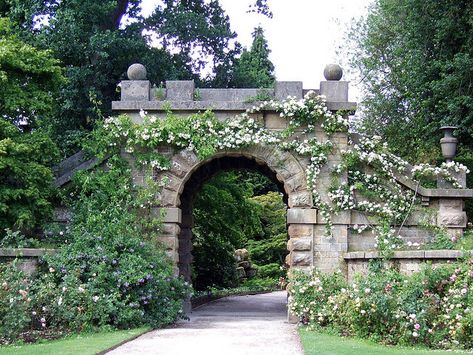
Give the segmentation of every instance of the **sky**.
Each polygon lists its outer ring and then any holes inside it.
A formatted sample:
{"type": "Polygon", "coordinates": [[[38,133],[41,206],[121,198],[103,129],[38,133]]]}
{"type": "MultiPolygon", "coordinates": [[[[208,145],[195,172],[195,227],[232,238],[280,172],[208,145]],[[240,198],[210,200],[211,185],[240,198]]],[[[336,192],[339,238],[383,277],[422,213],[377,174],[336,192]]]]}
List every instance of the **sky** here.
{"type": "MultiPolygon", "coordinates": [[[[256,26],[260,25],[264,28],[266,37],[271,51],[270,58],[276,69],[276,78],[280,81],[302,81],[305,89],[316,89],[323,78],[323,71],[326,64],[337,62],[337,49],[344,44],[343,38],[353,18],[358,18],[366,13],[370,0],[268,0],[273,16],[272,20],[257,14],[248,14],[247,9],[254,0],[219,0],[220,4],[229,16],[232,29],[238,34],[238,41],[246,47],[250,47],[252,42],[251,33],[256,26]]],[[[144,14],[150,13],[161,0],[143,0],[142,5],[144,14]]],[[[359,95],[356,79],[351,82],[350,100],[358,101],[359,95]]],[[[346,74],[342,80],[355,79],[346,74]]]]}

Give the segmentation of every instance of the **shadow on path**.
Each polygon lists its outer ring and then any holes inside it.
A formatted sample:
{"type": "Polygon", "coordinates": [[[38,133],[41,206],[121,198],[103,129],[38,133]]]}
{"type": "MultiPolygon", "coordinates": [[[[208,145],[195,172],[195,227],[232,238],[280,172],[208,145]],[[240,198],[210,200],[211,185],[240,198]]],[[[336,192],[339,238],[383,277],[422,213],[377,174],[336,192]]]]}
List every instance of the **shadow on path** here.
{"type": "Polygon", "coordinates": [[[287,323],[286,291],[255,295],[226,297],[199,307],[190,314],[190,321],[181,321],[171,327],[150,332],[108,353],[109,354],[127,354],[188,355],[238,355],[302,355],[303,353],[295,325],[287,323]]]}

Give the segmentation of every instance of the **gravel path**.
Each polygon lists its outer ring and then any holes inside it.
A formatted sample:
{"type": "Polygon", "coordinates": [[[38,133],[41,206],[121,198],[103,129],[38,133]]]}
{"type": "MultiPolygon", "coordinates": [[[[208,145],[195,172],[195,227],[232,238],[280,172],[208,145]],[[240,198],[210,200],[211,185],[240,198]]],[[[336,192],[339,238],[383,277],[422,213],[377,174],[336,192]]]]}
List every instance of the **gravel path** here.
{"type": "Polygon", "coordinates": [[[303,355],[297,330],[295,325],[286,322],[286,292],[274,292],[266,294],[227,297],[202,306],[194,310],[190,316],[190,321],[181,321],[169,328],[152,331],[108,353],[109,354],[143,355],[147,354],[168,355],[290,355],[303,355]]]}

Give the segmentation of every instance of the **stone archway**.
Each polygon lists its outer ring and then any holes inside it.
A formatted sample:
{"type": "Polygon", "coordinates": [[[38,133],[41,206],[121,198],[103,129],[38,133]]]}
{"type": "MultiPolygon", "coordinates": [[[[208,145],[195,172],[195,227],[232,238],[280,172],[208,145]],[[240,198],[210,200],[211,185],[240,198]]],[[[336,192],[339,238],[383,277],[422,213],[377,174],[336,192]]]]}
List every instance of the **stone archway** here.
{"type": "Polygon", "coordinates": [[[312,226],[316,221],[317,210],[313,209],[311,195],[307,188],[305,170],[299,161],[290,153],[267,147],[259,146],[240,151],[220,152],[202,162],[192,152],[182,151],[172,156],[171,170],[156,175],[155,179],[163,179],[168,182],[160,197],[161,201],[161,206],[165,208],[164,226],[161,240],[165,243],[168,253],[174,261],[178,272],[190,281],[192,256],[192,203],[196,192],[207,180],[222,171],[238,169],[256,170],[274,181],[283,193],[288,208],[287,215],[288,231],[289,237],[287,262],[289,266],[308,267],[313,265],[313,230],[312,226]]]}
{"type": "MultiPolygon", "coordinates": [[[[162,146],[157,150],[171,161],[170,170],[155,174],[155,178],[166,182],[153,212],[163,214],[163,226],[157,238],[164,244],[178,274],[180,263],[182,271],[190,250],[185,241],[192,225],[189,200],[192,194],[189,190],[205,179],[205,169],[209,169],[208,174],[219,169],[218,163],[231,158],[233,163],[240,164],[243,160],[257,169],[263,169],[278,181],[287,196],[288,211],[287,218],[289,239],[288,244],[289,256],[287,260],[291,268],[302,268],[315,267],[324,272],[342,271],[349,278],[352,273],[366,267],[368,260],[379,257],[376,251],[376,236],[372,232],[379,222],[369,214],[354,208],[319,212],[313,207],[312,192],[317,193],[321,203],[332,204],[328,191],[333,185],[332,170],[342,162],[344,153],[356,150],[361,140],[358,135],[341,131],[328,135],[321,122],[316,122],[310,137],[304,137],[303,132],[297,130],[297,139],[312,138],[321,143],[331,142],[332,148],[312,187],[314,191],[308,191],[306,181],[311,158],[260,145],[240,150],[221,151],[204,161],[199,160],[194,153],[187,151],[176,152],[170,144],[162,146]],[[360,230],[359,225],[368,225],[368,230],[360,230]]],[[[117,114],[128,114],[137,125],[143,122],[143,110],[159,119],[166,119],[169,109],[177,117],[211,110],[217,119],[224,121],[243,113],[248,114],[256,122],[270,132],[281,131],[288,127],[288,119],[280,117],[279,111],[271,107],[253,111],[253,106],[261,106],[257,99],[261,92],[257,89],[215,89],[203,88],[196,92],[193,81],[166,81],[165,90],[152,87],[148,80],[138,80],[132,78],[121,83],[121,100],[112,103],[112,109],[117,114]]],[[[457,236],[462,234],[467,222],[463,200],[473,196],[473,190],[455,189],[441,178],[437,181],[437,188],[425,188],[414,182],[413,167],[407,164],[387,182],[395,184],[399,189],[410,191],[418,198],[420,204],[429,209],[431,218],[430,224],[446,229],[449,235],[457,236]]],[[[339,80],[339,76],[328,75],[317,90],[304,90],[301,82],[276,82],[273,88],[264,91],[275,101],[283,102],[289,97],[291,101],[301,100],[309,91],[325,96],[327,110],[333,112],[353,112],[357,104],[348,101],[348,82],[339,80]]],[[[418,215],[413,214],[399,228],[398,234],[402,240],[428,243],[432,238],[432,233],[425,230],[418,215]]],[[[400,261],[400,269],[411,269],[413,259],[418,265],[421,261],[451,257],[436,251],[408,250],[394,253],[400,261]]],[[[143,184],[151,172],[133,169],[133,177],[136,184],[143,184]]],[[[347,171],[337,177],[335,184],[348,184],[348,175],[347,171]]],[[[464,171],[457,174],[460,185],[465,187],[466,175],[464,171]]],[[[58,179],[61,184],[70,179],[71,173],[67,172],[58,179]]],[[[368,164],[363,168],[368,174],[372,174],[372,166],[368,164]]],[[[130,153],[129,158],[132,163],[134,158],[130,153]]]]}

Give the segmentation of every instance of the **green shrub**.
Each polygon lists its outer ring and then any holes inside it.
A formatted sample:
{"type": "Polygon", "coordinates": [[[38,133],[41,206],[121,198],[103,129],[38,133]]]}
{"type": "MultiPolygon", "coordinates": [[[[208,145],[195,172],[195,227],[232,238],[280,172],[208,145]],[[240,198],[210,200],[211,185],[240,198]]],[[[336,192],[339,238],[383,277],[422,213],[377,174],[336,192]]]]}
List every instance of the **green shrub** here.
{"type": "Polygon", "coordinates": [[[257,272],[257,277],[262,279],[269,278],[274,279],[272,280],[277,280],[281,277],[285,277],[286,275],[286,271],[282,268],[280,264],[276,263],[272,263],[268,264],[259,266],[256,266],[257,272]]]}
{"type": "Polygon", "coordinates": [[[295,270],[291,278],[292,285],[288,288],[291,296],[290,310],[296,315],[300,317],[301,321],[305,324],[317,323],[321,325],[327,324],[328,316],[328,298],[334,294],[339,293],[347,287],[344,277],[341,273],[336,273],[332,275],[327,274],[314,270],[313,274],[308,274],[302,271],[295,270]]]}
{"type": "Polygon", "coordinates": [[[202,188],[196,196],[193,208],[195,225],[193,229],[193,285],[196,290],[204,290],[208,287],[235,287],[239,284],[236,269],[237,265],[234,255],[234,250],[244,246],[247,236],[260,233],[260,228],[256,204],[247,196],[251,194],[251,187],[248,181],[243,180],[237,172],[230,171],[218,175],[209,180],[202,188]]]}
{"type": "Polygon", "coordinates": [[[433,267],[427,264],[421,271],[409,276],[402,275],[392,268],[388,268],[380,261],[371,263],[367,275],[357,277],[352,285],[347,285],[340,274],[329,275],[316,271],[310,274],[295,272],[292,277],[290,292],[290,309],[303,323],[313,326],[334,328],[344,335],[355,335],[384,343],[408,345],[422,344],[435,348],[462,348],[469,349],[473,347],[473,318],[471,312],[473,305],[473,260],[460,263],[433,267]]]}
{"type": "Polygon", "coordinates": [[[5,248],[32,248],[39,247],[40,243],[38,239],[33,238],[29,238],[25,236],[19,231],[13,231],[7,228],[5,231],[5,235],[0,240],[0,247],[5,248]]]}
{"type": "Polygon", "coordinates": [[[170,323],[182,315],[182,301],[188,296],[190,287],[183,280],[173,277],[173,267],[160,246],[153,242],[153,234],[158,222],[144,216],[143,210],[147,208],[153,195],[151,186],[145,192],[132,188],[132,183],[127,164],[117,157],[111,157],[108,162],[106,170],[99,169],[95,171],[78,174],[75,179],[76,189],[72,194],[77,196],[73,204],[73,218],[71,226],[66,232],[65,239],[69,241],[56,254],[45,258],[45,271],[35,286],[36,297],[34,303],[38,318],[46,319],[46,324],[56,328],[79,330],[92,327],[110,326],[124,328],[145,324],[155,327],[170,323]]]}
{"type": "Polygon", "coordinates": [[[172,264],[161,247],[153,239],[159,224],[154,218],[147,218],[146,210],[154,196],[152,184],[144,191],[133,187],[127,164],[118,157],[110,157],[106,168],[78,174],[74,180],[75,188],[71,193],[74,198],[72,203],[73,221],[63,235],[64,244],[55,255],[45,256],[37,279],[28,280],[20,273],[14,271],[14,267],[6,267],[2,274],[5,284],[2,288],[1,307],[2,322],[0,336],[6,341],[13,341],[22,332],[28,329],[43,329],[53,331],[81,331],[101,327],[126,328],[144,325],[156,327],[171,323],[184,315],[182,310],[183,302],[190,294],[190,285],[175,276],[172,264]],[[26,290],[28,303],[24,301],[20,289],[26,290]],[[8,299],[13,299],[10,307],[8,299]]]}
{"type": "Polygon", "coordinates": [[[262,289],[276,289],[280,288],[280,286],[276,280],[272,277],[260,277],[256,278],[252,278],[245,281],[240,287],[243,288],[247,288],[251,290],[258,291],[262,289]]]}
{"type": "Polygon", "coordinates": [[[286,206],[283,201],[282,195],[278,192],[271,191],[263,195],[252,197],[251,199],[257,206],[258,215],[262,229],[258,235],[254,235],[247,243],[247,248],[250,254],[251,261],[260,266],[272,264],[276,263],[280,266],[284,264],[285,257],[287,254],[287,241],[288,239],[286,221],[286,206]]]}
{"type": "Polygon", "coordinates": [[[5,228],[21,230],[30,234],[42,223],[51,216],[52,210],[51,201],[54,195],[52,186],[53,175],[50,167],[58,153],[56,146],[48,136],[44,130],[39,129],[29,133],[22,132],[15,126],[2,117],[0,121],[0,238],[3,238],[5,228]]]}

